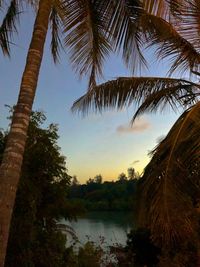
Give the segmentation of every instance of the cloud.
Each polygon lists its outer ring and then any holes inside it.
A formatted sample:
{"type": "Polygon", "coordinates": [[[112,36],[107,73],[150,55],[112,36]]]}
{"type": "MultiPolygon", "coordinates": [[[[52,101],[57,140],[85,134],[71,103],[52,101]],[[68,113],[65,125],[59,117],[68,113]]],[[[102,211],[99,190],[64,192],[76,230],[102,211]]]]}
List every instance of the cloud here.
{"type": "Polygon", "coordinates": [[[151,127],[150,121],[149,123],[146,119],[140,119],[136,121],[132,126],[130,125],[121,125],[117,127],[116,132],[120,134],[133,133],[140,133],[145,131],[151,127]]]}
{"type": "Polygon", "coordinates": [[[140,160],[136,160],[134,161],[129,165],[134,165],[140,162],[140,160]]]}

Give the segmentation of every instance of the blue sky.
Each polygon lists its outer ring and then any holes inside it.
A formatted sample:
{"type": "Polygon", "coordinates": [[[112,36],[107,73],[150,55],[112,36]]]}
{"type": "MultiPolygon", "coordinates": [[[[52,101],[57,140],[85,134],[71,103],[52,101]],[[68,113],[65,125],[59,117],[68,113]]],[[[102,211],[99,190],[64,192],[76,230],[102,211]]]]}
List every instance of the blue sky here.
{"type": "MultiPolygon", "coordinates": [[[[34,104],[34,110],[41,110],[45,111],[48,123],[55,123],[59,124],[59,133],[60,137],[59,142],[62,152],[67,158],[67,166],[70,175],[77,175],[79,181],[83,183],[90,177],[94,177],[97,174],[102,174],[104,180],[115,180],[121,172],[126,172],[127,168],[134,167],[137,171],[141,172],[149,160],[148,153],[156,144],[158,138],[166,134],[176,119],[178,115],[168,111],[162,114],[151,115],[147,113],[143,116],[134,124],[132,129],[128,126],[133,114],[133,107],[119,112],[113,110],[105,112],[101,115],[97,114],[91,114],[87,117],[83,118],[79,115],[71,113],[70,108],[73,102],[84,93],[87,87],[87,79],[80,80],[71,68],[67,54],[62,53],[60,64],[55,66],[50,55],[49,42],[49,36],[48,36],[38,84],[37,92],[34,104]]],[[[20,26],[19,35],[14,39],[16,45],[12,47],[12,55],[11,59],[5,58],[0,54],[1,65],[0,100],[0,127],[5,129],[8,124],[6,117],[9,111],[4,106],[5,104],[12,105],[16,103],[18,92],[32,30],[33,16],[29,13],[24,13],[20,26]]],[[[113,79],[118,76],[128,76],[129,72],[124,67],[119,57],[112,55],[105,64],[104,72],[105,80],[113,79]]],[[[142,75],[157,76],[165,75],[167,69],[166,64],[155,62],[155,57],[150,51],[146,54],[150,62],[149,71],[144,71],[142,75]]]]}

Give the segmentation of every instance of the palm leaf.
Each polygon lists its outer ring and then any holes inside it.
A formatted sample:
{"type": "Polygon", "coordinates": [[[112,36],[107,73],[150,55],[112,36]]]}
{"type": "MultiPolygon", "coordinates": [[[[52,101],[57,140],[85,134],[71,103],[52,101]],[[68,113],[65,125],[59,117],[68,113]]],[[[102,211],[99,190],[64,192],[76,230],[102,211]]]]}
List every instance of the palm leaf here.
{"type": "Polygon", "coordinates": [[[121,1],[112,1],[114,6],[111,6],[110,17],[112,18],[109,22],[109,32],[113,34],[109,36],[114,44],[115,51],[122,51],[122,55],[125,62],[128,67],[134,72],[142,66],[146,66],[146,62],[142,52],[143,42],[142,36],[139,28],[140,18],[144,11],[142,7],[141,1],[137,0],[133,1],[129,0],[125,1],[119,0],[121,1]]]}
{"type": "Polygon", "coordinates": [[[60,35],[61,35],[61,19],[57,11],[56,7],[53,7],[51,13],[50,17],[51,27],[51,37],[52,35],[51,44],[51,52],[55,63],[57,63],[59,60],[60,49],[61,51],[63,48],[62,43],[60,35]]]}
{"type": "Polygon", "coordinates": [[[148,1],[142,0],[145,11],[146,10],[148,14],[152,15],[157,16],[169,22],[171,20],[172,16],[176,16],[181,14],[185,0],[156,0],[158,1],[150,0],[148,1]]]}
{"type": "MultiPolygon", "coordinates": [[[[159,19],[165,20],[169,21],[170,15],[170,11],[175,12],[175,6],[177,9],[177,5],[173,4],[169,4],[168,1],[164,0],[152,1],[154,0],[146,1],[139,1],[137,0],[133,1],[128,0],[124,1],[111,1],[113,9],[110,16],[113,20],[110,20],[109,28],[109,32],[113,33],[111,36],[111,40],[114,41],[115,50],[122,51],[122,55],[124,60],[126,64],[134,73],[137,69],[147,65],[142,51],[146,43],[144,35],[148,33],[152,32],[151,16],[155,16],[159,19]]],[[[159,27],[159,22],[157,28],[159,27]]]]}
{"type": "Polygon", "coordinates": [[[194,45],[185,38],[181,34],[171,22],[170,23],[156,16],[146,14],[146,17],[144,17],[144,23],[141,19],[141,26],[144,32],[145,31],[147,36],[146,40],[148,44],[148,47],[153,47],[157,46],[157,55],[159,59],[169,58],[171,62],[171,66],[170,73],[174,72],[177,69],[184,71],[189,70],[198,70],[200,61],[200,54],[194,45]],[[148,20],[148,24],[146,27],[146,20],[148,20]]]}
{"type": "Polygon", "coordinates": [[[181,25],[179,25],[179,30],[181,34],[182,35],[191,43],[193,44],[195,48],[199,51],[199,44],[200,24],[200,19],[199,15],[200,9],[200,2],[197,0],[191,0],[189,1],[185,1],[185,4],[183,9],[182,10],[182,17],[183,17],[181,25]]]}
{"type": "Polygon", "coordinates": [[[154,1],[155,0],[150,0],[148,1],[142,1],[143,3],[144,8],[147,13],[153,15],[160,17],[166,20],[168,20],[170,14],[169,9],[170,11],[168,1],[164,0],[160,0],[154,1]]]}
{"type": "Polygon", "coordinates": [[[117,108],[118,110],[131,105],[132,104],[138,106],[142,104],[139,109],[137,115],[147,110],[157,110],[161,103],[163,108],[167,105],[172,106],[175,110],[179,104],[185,106],[190,105],[196,100],[199,95],[199,86],[189,81],[181,79],[164,78],[156,77],[125,77],[123,78],[118,78],[117,80],[113,80],[97,86],[84,95],[75,102],[72,108],[73,111],[80,111],[83,115],[87,114],[89,110],[96,111],[100,111],[111,108],[117,108]]]}
{"type": "Polygon", "coordinates": [[[199,167],[200,161],[200,137],[199,133],[200,129],[200,104],[199,102],[182,114],[166,137],[153,152],[152,159],[145,169],[142,188],[141,201],[143,208],[140,222],[144,225],[144,218],[147,226],[150,227],[154,241],[160,245],[165,246],[171,246],[178,242],[182,242],[186,238],[193,236],[197,230],[196,228],[198,224],[194,204],[199,197],[200,193],[200,188],[199,177],[200,171],[199,167]]]}
{"type": "Polygon", "coordinates": [[[174,10],[178,16],[174,17],[170,17],[170,21],[158,21],[158,17],[152,17],[152,34],[154,28],[155,34],[150,35],[150,45],[157,45],[158,47],[157,51],[158,57],[162,59],[167,57],[171,59],[172,65],[170,72],[171,73],[178,69],[178,70],[185,71],[189,70],[192,71],[199,71],[200,55],[199,39],[200,29],[200,19],[199,15],[200,9],[200,5],[199,1],[195,0],[187,1],[189,0],[181,0],[179,1],[168,1],[171,6],[175,5],[174,10]]]}
{"type": "Polygon", "coordinates": [[[17,30],[17,23],[19,19],[19,12],[20,14],[18,2],[17,0],[12,0],[8,8],[5,16],[0,27],[0,45],[2,50],[5,55],[10,56],[10,46],[13,33],[14,31],[16,34],[17,30]]]}
{"type": "Polygon", "coordinates": [[[157,110],[161,111],[165,109],[165,108],[169,106],[174,111],[176,111],[182,108],[186,109],[194,104],[198,101],[200,94],[200,86],[192,83],[185,84],[177,83],[178,84],[173,84],[166,87],[164,87],[160,90],[152,93],[148,96],[144,100],[137,110],[137,111],[134,115],[132,122],[134,122],[135,118],[139,116],[145,112],[156,112],[157,110]]]}
{"type": "Polygon", "coordinates": [[[100,0],[96,1],[86,0],[68,0],[67,3],[67,10],[65,24],[65,30],[66,34],[65,43],[70,49],[71,57],[72,64],[76,71],[81,75],[89,73],[90,76],[89,87],[96,84],[96,78],[102,75],[102,65],[104,61],[106,55],[108,55],[111,50],[108,40],[107,32],[108,2],[100,0]]]}

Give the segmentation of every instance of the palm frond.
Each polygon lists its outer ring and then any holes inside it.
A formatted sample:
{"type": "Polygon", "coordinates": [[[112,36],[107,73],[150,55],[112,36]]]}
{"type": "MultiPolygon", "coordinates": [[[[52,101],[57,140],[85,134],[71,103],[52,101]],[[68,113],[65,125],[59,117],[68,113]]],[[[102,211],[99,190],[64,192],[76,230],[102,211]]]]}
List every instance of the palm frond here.
{"type": "Polygon", "coordinates": [[[176,29],[173,24],[166,21],[156,16],[147,14],[144,18],[144,24],[141,19],[141,24],[142,30],[146,32],[148,47],[153,47],[157,46],[157,55],[159,59],[169,58],[171,62],[171,66],[170,73],[171,73],[178,69],[183,71],[190,70],[198,70],[200,61],[200,54],[193,44],[191,43],[185,38],[176,29]],[[148,24],[145,22],[148,21],[148,24]]]}
{"type": "Polygon", "coordinates": [[[167,87],[163,87],[161,90],[153,92],[148,96],[144,100],[139,107],[133,117],[132,122],[133,123],[136,117],[140,116],[141,115],[145,112],[156,112],[157,110],[161,111],[165,109],[165,108],[169,106],[173,111],[176,111],[182,108],[186,109],[191,106],[198,102],[200,95],[200,89],[199,85],[191,83],[185,84],[180,82],[180,83],[168,85],[167,87]]]}
{"type": "Polygon", "coordinates": [[[169,12],[169,5],[168,1],[164,0],[158,0],[156,1],[152,0],[146,1],[144,0],[143,3],[144,8],[147,13],[153,15],[160,17],[166,20],[170,19],[169,18],[170,13],[169,12]]]}
{"type": "Polygon", "coordinates": [[[110,36],[113,43],[114,43],[114,47],[116,51],[122,51],[122,55],[125,63],[132,71],[133,73],[139,69],[143,66],[146,66],[146,62],[144,56],[142,52],[142,48],[144,43],[139,27],[140,18],[144,11],[142,7],[141,1],[137,0],[133,1],[129,0],[125,1],[121,0],[119,1],[110,1],[114,3],[112,4],[110,11],[109,33],[113,33],[110,36]]]}
{"type": "Polygon", "coordinates": [[[17,25],[19,18],[19,13],[20,13],[19,9],[19,5],[17,0],[12,0],[8,8],[5,16],[0,27],[0,45],[2,50],[5,55],[10,56],[10,45],[13,33],[15,32],[16,34],[17,30],[17,25]]]}
{"type": "Polygon", "coordinates": [[[54,7],[53,6],[50,17],[51,27],[51,51],[53,58],[53,59],[56,64],[59,60],[59,58],[60,50],[62,50],[63,49],[62,42],[60,37],[61,33],[61,20],[56,8],[54,7]]]}
{"type": "Polygon", "coordinates": [[[137,115],[138,115],[146,110],[151,110],[149,111],[157,110],[161,103],[163,108],[168,105],[172,106],[175,109],[179,104],[185,106],[190,105],[196,100],[199,95],[199,86],[191,82],[182,79],[178,79],[154,77],[124,77],[113,80],[97,86],[76,101],[73,105],[72,110],[75,111],[80,111],[83,115],[87,114],[89,110],[95,111],[95,112],[104,110],[112,108],[121,109],[129,106],[133,104],[137,107],[141,104],[137,115]]]}
{"type": "Polygon", "coordinates": [[[156,16],[161,18],[169,22],[173,16],[177,17],[176,16],[181,14],[185,0],[156,0],[158,1],[151,0],[147,1],[143,0],[143,5],[145,10],[148,14],[156,16]]]}
{"type": "Polygon", "coordinates": [[[200,25],[200,19],[199,15],[200,9],[200,2],[197,0],[193,0],[187,1],[185,0],[185,4],[183,9],[182,10],[182,23],[180,26],[179,30],[181,34],[185,38],[191,43],[192,43],[195,48],[199,51],[199,45],[200,25]]]}
{"type": "Polygon", "coordinates": [[[194,205],[200,194],[200,184],[199,180],[200,170],[199,166],[200,162],[200,137],[199,133],[200,129],[200,103],[199,102],[183,113],[174,125],[167,136],[158,146],[153,152],[153,156],[150,162],[145,169],[142,188],[141,201],[143,208],[141,217],[143,225],[145,220],[146,226],[150,227],[154,241],[160,245],[165,246],[171,246],[178,242],[182,242],[186,238],[190,237],[196,233],[198,222],[194,205]]]}
{"type": "Polygon", "coordinates": [[[73,66],[77,72],[81,75],[89,73],[90,77],[89,86],[90,87],[96,84],[96,78],[102,75],[102,66],[105,58],[111,50],[108,39],[107,30],[108,26],[107,25],[107,12],[108,2],[104,0],[90,1],[92,0],[68,0],[67,3],[67,10],[65,24],[65,34],[66,32],[65,44],[69,47],[71,55],[71,61],[73,66]]]}
{"type": "Polygon", "coordinates": [[[184,71],[188,69],[193,70],[197,70],[200,62],[200,54],[193,44],[182,32],[179,28],[183,28],[180,25],[184,24],[185,19],[183,14],[185,0],[172,1],[168,0],[148,1],[126,1],[110,1],[114,3],[112,7],[113,9],[110,14],[111,19],[109,23],[109,32],[111,32],[111,40],[114,44],[116,50],[121,51],[126,65],[133,70],[133,72],[142,66],[147,66],[142,50],[144,49],[146,45],[151,46],[157,46],[157,56],[162,59],[168,56],[171,60],[172,64],[170,72],[174,71],[178,68],[184,71]]]}
{"type": "Polygon", "coordinates": [[[167,0],[169,6],[170,12],[174,17],[179,17],[181,14],[182,10],[185,0],[167,0]]]}

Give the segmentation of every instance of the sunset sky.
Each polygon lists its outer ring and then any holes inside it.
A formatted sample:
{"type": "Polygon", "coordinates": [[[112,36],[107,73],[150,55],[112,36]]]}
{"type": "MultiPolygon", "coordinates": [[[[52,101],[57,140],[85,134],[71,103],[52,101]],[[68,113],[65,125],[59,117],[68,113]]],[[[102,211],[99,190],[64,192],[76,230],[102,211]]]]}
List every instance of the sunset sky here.
{"type": "MultiPolygon", "coordinates": [[[[104,180],[111,180],[116,179],[121,172],[126,172],[127,168],[134,167],[137,171],[141,172],[149,160],[148,153],[156,145],[158,138],[165,135],[178,116],[171,111],[167,111],[160,115],[156,114],[152,115],[147,114],[142,117],[130,128],[129,124],[133,114],[134,106],[128,109],[118,112],[115,110],[108,111],[100,115],[90,113],[88,117],[83,118],[79,115],[71,113],[70,108],[73,102],[84,93],[87,87],[87,79],[80,80],[78,76],[71,69],[67,54],[62,53],[59,65],[55,66],[50,55],[49,42],[49,37],[48,37],[38,85],[37,93],[34,105],[34,110],[42,110],[46,113],[48,123],[55,123],[59,124],[59,133],[60,137],[59,142],[62,152],[67,158],[67,166],[70,175],[77,175],[79,181],[82,183],[90,177],[94,177],[97,174],[102,174],[104,180]]],[[[33,16],[29,13],[24,13],[21,22],[19,34],[14,40],[15,44],[12,48],[12,55],[11,59],[5,58],[0,54],[1,65],[0,100],[0,127],[6,129],[8,122],[6,118],[8,114],[8,109],[4,107],[5,104],[12,105],[16,103],[18,92],[32,30],[33,16]]],[[[104,81],[120,76],[130,76],[129,72],[125,69],[119,57],[115,56],[111,56],[105,64],[104,73],[105,74],[104,81]]],[[[151,51],[148,51],[147,56],[150,62],[149,71],[144,71],[141,75],[150,76],[160,76],[166,73],[167,67],[159,63],[155,63],[155,56],[151,55],[151,51]]]]}

